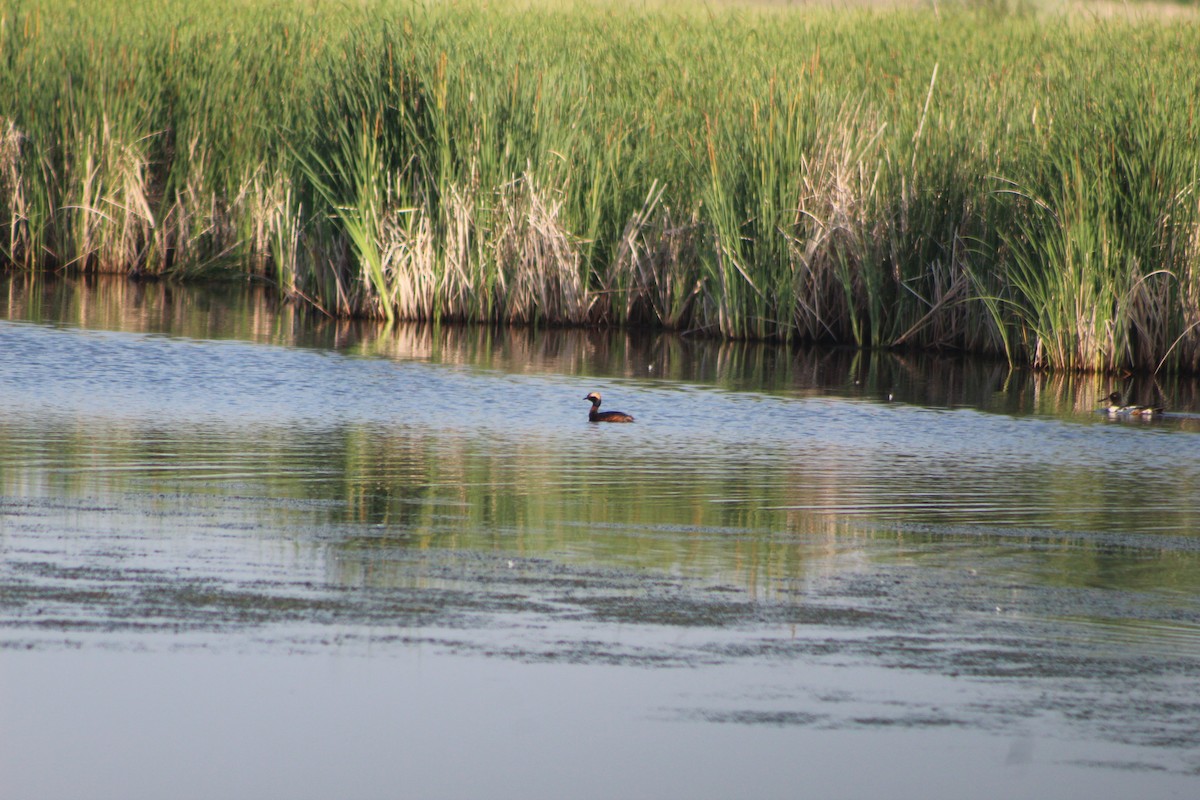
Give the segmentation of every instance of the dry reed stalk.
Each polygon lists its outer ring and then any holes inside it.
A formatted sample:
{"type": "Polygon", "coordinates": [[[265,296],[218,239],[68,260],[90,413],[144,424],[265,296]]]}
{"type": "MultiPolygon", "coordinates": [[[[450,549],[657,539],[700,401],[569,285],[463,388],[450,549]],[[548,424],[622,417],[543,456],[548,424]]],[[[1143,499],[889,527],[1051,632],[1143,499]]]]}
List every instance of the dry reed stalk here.
{"type": "Polygon", "coordinates": [[[258,166],[247,181],[248,188],[244,193],[244,204],[249,232],[246,247],[246,258],[252,271],[259,274],[266,273],[272,250],[272,242],[275,237],[274,223],[278,216],[278,210],[281,205],[286,206],[286,200],[290,194],[289,187],[278,171],[271,180],[264,177],[264,167],[258,166]]]}
{"type": "Polygon", "coordinates": [[[79,202],[63,208],[74,212],[74,240],[67,260],[103,273],[142,267],[156,226],[148,197],[148,160],[145,137],[132,144],[119,141],[106,116],[98,133],[80,137],[75,153],[85,153],[81,171],[68,176],[68,185],[74,185],[79,202]]]}
{"type": "Polygon", "coordinates": [[[894,347],[904,345],[920,333],[923,346],[936,348],[953,347],[965,339],[970,321],[967,302],[973,285],[965,262],[966,250],[961,238],[956,235],[951,252],[947,260],[938,260],[928,264],[925,277],[930,289],[928,296],[922,296],[907,283],[902,286],[929,310],[891,343],[894,347]]]}
{"type": "Polygon", "coordinates": [[[20,263],[27,267],[31,266],[33,255],[30,239],[27,198],[21,165],[21,148],[24,137],[11,119],[0,117],[0,208],[7,210],[8,218],[4,223],[8,231],[8,240],[4,256],[10,263],[20,263]]]}
{"type": "MultiPolygon", "coordinates": [[[[261,207],[268,202],[257,169],[244,180],[232,196],[224,197],[209,185],[212,155],[203,149],[200,141],[194,138],[189,144],[185,163],[189,165],[187,179],[166,205],[155,241],[158,272],[172,266],[178,270],[197,272],[214,260],[230,254],[241,244],[235,219],[245,213],[255,220],[267,214],[261,207]]],[[[248,252],[252,259],[260,244],[252,224],[248,252]]],[[[256,267],[262,268],[262,261],[252,261],[256,267]]]]}
{"type": "Polygon", "coordinates": [[[253,212],[254,248],[259,255],[257,265],[260,271],[266,273],[271,267],[279,289],[288,297],[297,293],[297,281],[301,268],[301,223],[303,211],[295,201],[294,188],[290,179],[279,171],[269,179],[264,179],[251,196],[254,206],[253,212]]]}
{"type": "Polygon", "coordinates": [[[1175,327],[1181,331],[1163,352],[1156,354],[1158,359],[1154,366],[1156,372],[1160,371],[1173,356],[1178,369],[1193,373],[1200,372],[1200,199],[1196,199],[1195,222],[1190,224],[1181,238],[1180,268],[1177,273],[1178,287],[1175,310],[1179,317],[1175,327]]]}
{"type": "Polygon", "coordinates": [[[1170,347],[1173,298],[1172,286],[1175,282],[1175,276],[1167,270],[1157,270],[1147,275],[1138,276],[1130,287],[1126,313],[1128,327],[1133,331],[1129,344],[1128,361],[1137,369],[1154,369],[1157,361],[1170,347]]]}
{"type": "MultiPolygon", "coordinates": [[[[310,248],[315,273],[326,277],[326,288],[321,292],[321,296],[326,298],[326,308],[332,310],[333,315],[346,317],[366,315],[374,304],[374,298],[365,297],[360,284],[355,282],[352,277],[359,271],[347,242],[341,241],[340,249],[333,252],[317,244],[310,248]]],[[[383,316],[380,312],[375,316],[383,316]]]]}
{"type": "Polygon", "coordinates": [[[562,197],[546,199],[547,192],[538,186],[527,172],[523,177],[502,187],[499,193],[493,244],[498,273],[497,290],[501,297],[503,319],[523,323],[542,321],[558,324],[580,324],[587,321],[592,300],[581,276],[581,257],[573,237],[562,220],[562,197]]]}
{"type": "Polygon", "coordinates": [[[653,321],[669,329],[675,329],[684,324],[693,302],[703,289],[702,281],[696,279],[692,266],[696,261],[699,224],[695,214],[688,224],[675,224],[670,209],[661,204],[665,188],[654,182],[641,208],[630,217],[623,230],[605,286],[608,303],[614,302],[614,295],[624,292],[626,320],[640,322],[653,321]]]}
{"type": "Polygon", "coordinates": [[[479,320],[489,318],[493,302],[488,260],[481,251],[481,241],[484,228],[476,191],[452,184],[442,204],[444,262],[438,302],[444,307],[443,317],[461,320],[479,320]]]}
{"type": "Polygon", "coordinates": [[[385,275],[389,283],[391,296],[380,301],[392,303],[396,318],[404,320],[429,320],[438,317],[438,303],[437,254],[433,227],[429,218],[421,209],[405,208],[390,211],[384,215],[380,235],[380,252],[385,275]]]}
{"type": "Polygon", "coordinates": [[[858,328],[858,321],[867,314],[870,300],[863,273],[880,263],[885,221],[875,214],[880,202],[877,193],[880,162],[875,151],[884,127],[860,123],[857,110],[846,109],[829,135],[821,138],[817,151],[803,158],[793,228],[787,234],[791,242],[791,267],[797,302],[792,322],[803,338],[845,340],[858,328]]]}

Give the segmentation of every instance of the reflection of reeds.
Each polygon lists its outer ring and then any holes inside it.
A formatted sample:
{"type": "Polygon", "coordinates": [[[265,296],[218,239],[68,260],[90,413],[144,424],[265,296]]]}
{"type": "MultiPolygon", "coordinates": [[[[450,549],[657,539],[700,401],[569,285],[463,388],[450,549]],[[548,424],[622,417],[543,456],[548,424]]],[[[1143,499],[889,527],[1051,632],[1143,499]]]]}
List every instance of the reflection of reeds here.
{"type": "Polygon", "coordinates": [[[331,314],[419,320],[646,324],[723,336],[976,351],[1056,369],[1200,371],[1200,207],[1194,83],[1177,77],[1179,55],[1199,52],[1196,26],[1111,21],[1082,24],[998,13],[842,13],[622,8],[413,7],[389,0],[350,10],[340,4],[218,0],[137,4],[15,0],[0,27],[0,97],[0,241],[9,264],[192,275],[226,264],[267,276],[284,295],[305,299],[331,314]]]}

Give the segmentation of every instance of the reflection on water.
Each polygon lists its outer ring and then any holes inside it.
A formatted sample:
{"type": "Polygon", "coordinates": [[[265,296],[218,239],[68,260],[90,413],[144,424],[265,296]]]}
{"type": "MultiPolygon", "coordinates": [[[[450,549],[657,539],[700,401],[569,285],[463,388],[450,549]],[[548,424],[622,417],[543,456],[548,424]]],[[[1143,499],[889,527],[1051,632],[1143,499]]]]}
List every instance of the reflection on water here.
{"type": "MultiPolygon", "coordinates": [[[[187,290],[167,285],[19,277],[0,287],[0,502],[0,671],[17,650],[199,651],[264,656],[365,652],[387,659],[416,645],[492,676],[491,659],[527,666],[513,686],[543,699],[539,666],[686,667],[699,671],[692,697],[653,695],[612,731],[641,735],[645,717],[680,729],[766,726],[781,730],[871,731],[870,747],[943,727],[1081,743],[1070,771],[1038,776],[1087,784],[1093,768],[1179,776],[1197,768],[1200,646],[1200,396],[1194,383],[1176,379],[1123,384],[1131,402],[1165,402],[1172,414],[1149,422],[1110,419],[1094,410],[1111,388],[1106,378],[1012,373],[1002,364],[880,353],[813,351],[629,333],[378,326],[315,318],[244,285],[187,290]],[[590,426],[583,396],[592,389],[639,419],[633,426],[590,426]],[[826,674],[825,690],[808,687],[796,671],[826,674]]],[[[841,751],[844,765],[865,742],[858,738],[841,751]]],[[[975,785],[965,771],[946,791],[975,785]]],[[[549,729],[539,748],[565,738],[549,729]]]]}
{"type": "Polygon", "coordinates": [[[727,391],[800,396],[830,396],[874,402],[893,401],[938,409],[964,407],[1003,414],[1090,417],[1110,392],[1118,388],[1128,403],[1164,404],[1176,414],[1172,424],[1187,430],[1200,430],[1200,381],[1177,377],[1112,379],[1094,376],[1052,375],[1010,370],[1002,363],[975,359],[883,353],[866,354],[850,349],[798,350],[745,342],[725,342],[642,332],[411,325],[389,328],[373,322],[329,319],[307,310],[274,302],[269,288],[240,284],[180,288],[169,283],[139,283],[93,276],[75,279],[19,274],[0,281],[0,318],[91,330],[168,335],[196,340],[227,340],[331,351],[349,355],[456,366],[508,375],[590,376],[660,385],[681,384],[717,388],[727,391]]]}

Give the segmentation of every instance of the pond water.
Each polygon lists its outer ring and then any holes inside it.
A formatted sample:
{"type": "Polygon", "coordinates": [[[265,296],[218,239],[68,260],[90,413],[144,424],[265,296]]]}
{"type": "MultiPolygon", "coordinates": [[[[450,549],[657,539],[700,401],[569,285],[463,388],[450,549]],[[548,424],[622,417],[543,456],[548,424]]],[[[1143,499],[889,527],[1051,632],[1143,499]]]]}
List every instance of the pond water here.
{"type": "Polygon", "coordinates": [[[4,798],[729,798],[1194,797],[1200,785],[1200,391],[1192,381],[1118,382],[1136,402],[1163,402],[1171,413],[1145,422],[1097,413],[1110,380],[1015,373],[998,363],[701,341],[655,334],[384,326],[316,319],[245,286],[199,288],[22,276],[0,282],[0,779],[4,798]],[[633,425],[589,425],[585,393],[638,417],[633,425]]]}

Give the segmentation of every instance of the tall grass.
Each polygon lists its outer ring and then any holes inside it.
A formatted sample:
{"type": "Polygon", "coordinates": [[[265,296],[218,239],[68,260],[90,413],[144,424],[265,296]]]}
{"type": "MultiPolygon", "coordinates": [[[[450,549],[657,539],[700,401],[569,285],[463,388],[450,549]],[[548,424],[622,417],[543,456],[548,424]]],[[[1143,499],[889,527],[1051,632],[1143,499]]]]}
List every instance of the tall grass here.
{"type": "Polygon", "coordinates": [[[179,275],[254,274],[333,315],[412,319],[649,325],[735,337],[1002,353],[1014,362],[1067,370],[1200,370],[1199,26],[1192,20],[1077,20],[1004,11],[1003,7],[830,11],[675,5],[664,6],[371,2],[349,5],[328,0],[5,0],[0,5],[0,248],[12,266],[179,275]]]}

